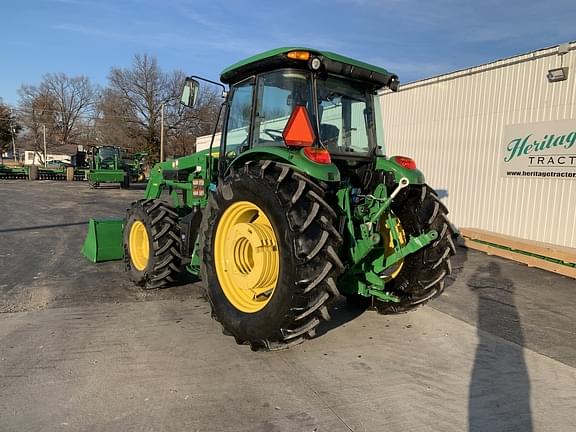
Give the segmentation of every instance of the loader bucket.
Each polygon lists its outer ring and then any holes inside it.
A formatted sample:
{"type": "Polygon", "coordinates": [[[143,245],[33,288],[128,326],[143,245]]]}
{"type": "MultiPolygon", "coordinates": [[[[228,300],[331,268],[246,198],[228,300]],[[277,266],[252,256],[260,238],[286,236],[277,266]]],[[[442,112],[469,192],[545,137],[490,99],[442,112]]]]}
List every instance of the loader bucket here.
{"type": "Polygon", "coordinates": [[[101,220],[90,219],[89,224],[88,233],[81,251],[89,260],[95,263],[106,261],[118,260],[123,258],[123,219],[101,220]]]}

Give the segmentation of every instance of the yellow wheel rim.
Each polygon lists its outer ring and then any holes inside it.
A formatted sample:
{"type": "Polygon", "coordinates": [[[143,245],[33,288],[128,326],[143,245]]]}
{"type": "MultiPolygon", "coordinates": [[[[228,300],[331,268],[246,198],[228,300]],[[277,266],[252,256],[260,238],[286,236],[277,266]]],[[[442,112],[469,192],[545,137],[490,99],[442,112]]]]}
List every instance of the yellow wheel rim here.
{"type": "Polygon", "coordinates": [[[256,205],[247,201],[239,201],[228,207],[221,216],[216,231],[214,247],[214,257],[217,277],[224,294],[230,303],[237,309],[246,313],[253,313],[262,310],[268,303],[272,297],[279,278],[280,263],[278,243],[272,224],[264,212],[256,205]]]}
{"type": "MultiPolygon", "coordinates": [[[[391,232],[386,219],[383,219],[381,226],[381,231],[380,233],[383,239],[385,249],[384,254],[386,258],[394,253],[395,249],[394,239],[391,232]]],[[[399,219],[395,216],[395,227],[398,234],[399,246],[404,246],[406,243],[406,235],[401,223],[399,219]]],[[[386,277],[386,280],[390,280],[396,278],[402,270],[404,263],[403,259],[394,265],[397,267],[394,270],[390,275],[386,277]]]]}
{"type": "Polygon", "coordinates": [[[140,220],[136,220],[131,226],[129,236],[129,252],[132,263],[138,271],[143,271],[147,266],[149,258],[149,240],[146,227],[140,220]]]}

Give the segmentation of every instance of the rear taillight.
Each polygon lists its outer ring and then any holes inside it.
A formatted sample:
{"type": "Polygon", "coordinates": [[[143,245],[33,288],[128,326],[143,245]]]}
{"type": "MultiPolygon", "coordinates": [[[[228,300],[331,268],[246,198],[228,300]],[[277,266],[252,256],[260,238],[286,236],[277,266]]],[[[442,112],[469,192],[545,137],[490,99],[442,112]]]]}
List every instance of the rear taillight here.
{"type": "Polygon", "coordinates": [[[407,157],[401,156],[395,156],[391,158],[391,159],[404,168],[411,170],[415,170],[416,168],[416,162],[412,159],[407,157]]]}
{"type": "Polygon", "coordinates": [[[314,147],[305,147],[302,151],[307,158],[312,161],[319,164],[331,164],[331,159],[329,151],[327,149],[314,147]]]}

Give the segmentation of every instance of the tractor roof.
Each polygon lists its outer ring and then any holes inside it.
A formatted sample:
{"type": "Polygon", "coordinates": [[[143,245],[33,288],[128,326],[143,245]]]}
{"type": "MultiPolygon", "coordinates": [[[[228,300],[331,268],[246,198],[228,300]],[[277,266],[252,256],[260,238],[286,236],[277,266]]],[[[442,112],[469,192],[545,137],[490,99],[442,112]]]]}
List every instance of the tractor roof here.
{"type": "Polygon", "coordinates": [[[383,68],[349,58],[335,53],[302,47],[283,47],[260,53],[232,65],[222,71],[220,78],[223,83],[230,84],[238,82],[254,74],[285,67],[308,68],[308,62],[287,57],[289,52],[298,51],[308,51],[311,56],[318,57],[322,62],[322,67],[326,72],[372,83],[377,88],[384,86],[397,87],[398,81],[398,76],[383,68]]]}

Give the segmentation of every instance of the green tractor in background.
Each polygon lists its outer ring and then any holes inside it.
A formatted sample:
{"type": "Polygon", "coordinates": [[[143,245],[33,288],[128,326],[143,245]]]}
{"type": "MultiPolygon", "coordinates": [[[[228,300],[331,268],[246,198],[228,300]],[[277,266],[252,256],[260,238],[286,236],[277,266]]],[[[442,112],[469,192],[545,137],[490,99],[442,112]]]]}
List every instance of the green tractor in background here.
{"type": "MultiPolygon", "coordinates": [[[[151,173],[144,199],[134,202],[123,220],[111,221],[102,233],[112,250],[102,259],[123,258],[130,278],[143,289],[163,287],[175,281],[184,269],[201,277],[214,317],[239,344],[248,344],[255,350],[283,349],[313,337],[319,324],[330,318],[328,304],[341,293],[354,303],[363,303],[384,314],[410,311],[442,293],[445,277],[451,273],[449,257],[455,253],[452,237],[455,231],[446,216],[447,210],[409,157],[385,157],[378,90],[386,87],[397,90],[398,77],[384,69],[332,53],[303,48],[274,49],[232,65],[221,73],[221,82],[230,86],[224,93],[222,135],[219,147],[155,165],[151,173]]],[[[187,78],[181,102],[191,107],[198,98],[201,77],[187,78]]],[[[95,227],[87,240],[100,234],[95,227]]]]}
{"type": "Polygon", "coordinates": [[[129,167],[125,162],[122,156],[122,150],[118,147],[106,145],[107,146],[94,146],[89,149],[88,154],[89,169],[86,174],[88,182],[90,188],[96,188],[102,183],[118,183],[122,189],[128,189],[130,185],[130,171],[129,167]]]}

